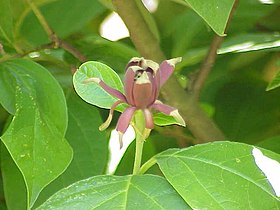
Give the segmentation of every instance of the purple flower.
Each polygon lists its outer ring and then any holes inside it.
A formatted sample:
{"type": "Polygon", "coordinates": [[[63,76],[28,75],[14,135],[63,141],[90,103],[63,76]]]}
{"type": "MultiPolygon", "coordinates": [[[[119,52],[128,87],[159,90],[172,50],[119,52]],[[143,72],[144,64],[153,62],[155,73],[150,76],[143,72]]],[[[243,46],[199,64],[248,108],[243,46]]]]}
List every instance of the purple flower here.
{"type": "Polygon", "coordinates": [[[128,104],[130,106],[124,110],[119,119],[116,128],[120,137],[120,144],[122,148],[122,137],[129,125],[135,111],[139,109],[143,111],[145,118],[145,128],[151,130],[154,126],[151,110],[153,109],[174,117],[179,124],[185,126],[185,122],[176,108],[163,104],[161,101],[157,100],[160,89],[171,75],[175,68],[175,64],[181,61],[181,57],[163,61],[160,65],[151,60],[135,57],[130,60],[126,68],[124,83],[125,94],[124,94],[117,90],[112,88],[106,84],[99,78],[90,78],[85,80],[84,83],[94,82],[98,84],[106,91],[113,96],[119,99],[112,105],[107,120],[98,128],[102,130],[106,129],[109,125],[112,119],[113,113],[115,109],[119,104],[124,103],[128,104]]]}

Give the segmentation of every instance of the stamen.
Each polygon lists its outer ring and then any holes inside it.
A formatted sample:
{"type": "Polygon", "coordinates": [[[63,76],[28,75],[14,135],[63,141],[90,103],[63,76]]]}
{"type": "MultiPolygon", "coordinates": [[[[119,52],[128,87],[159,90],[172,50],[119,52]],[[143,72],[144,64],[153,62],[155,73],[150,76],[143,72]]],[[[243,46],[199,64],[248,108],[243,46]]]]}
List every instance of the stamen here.
{"type": "Polygon", "coordinates": [[[112,120],[112,118],[113,114],[109,113],[108,117],[104,123],[99,126],[99,130],[102,131],[103,131],[108,128],[112,120]]]}
{"type": "Polygon", "coordinates": [[[99,84],[101,80],[99,78],[91,77],[93,78],[89,78],[83,81],[84,84],[87,84],[93,82],[99,84]]]}

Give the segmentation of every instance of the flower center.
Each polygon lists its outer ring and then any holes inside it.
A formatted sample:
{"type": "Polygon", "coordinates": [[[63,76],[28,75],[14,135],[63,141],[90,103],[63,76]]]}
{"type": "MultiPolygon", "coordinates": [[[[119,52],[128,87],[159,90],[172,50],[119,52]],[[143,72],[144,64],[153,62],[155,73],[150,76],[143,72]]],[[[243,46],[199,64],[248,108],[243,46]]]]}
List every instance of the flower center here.
{"type": "Polygon", "coordinates": [[[137,72],[136,73],[134,79],[136,84],[142,84],[151,83],[151,82],[148,75],[146,71],[139,71],[137,72]]]}

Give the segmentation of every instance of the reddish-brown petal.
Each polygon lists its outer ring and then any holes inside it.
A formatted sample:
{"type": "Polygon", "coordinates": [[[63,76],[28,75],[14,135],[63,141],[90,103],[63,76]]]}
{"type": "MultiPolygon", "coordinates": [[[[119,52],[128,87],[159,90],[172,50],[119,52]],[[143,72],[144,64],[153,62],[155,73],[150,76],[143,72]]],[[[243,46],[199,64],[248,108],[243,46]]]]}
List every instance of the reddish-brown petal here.
{"type": "Polygon", "coordinates": [[[125,95],[128,103],[133,106],[135,105],[133,98],[133,88],[135,81],[135,75],[136,71],[141,69],[141,68],[136,66],[132,66],[128,68],[125,74],[124,83],[125,95]]]}
{"type": "Polygon", "coordinates": [[[160,73],[159,71],[160,77],[160,87],[166,82],[173,72],[175,68],[175,64],[179,62],[181,62],[182,58],[180,57],[176,58],[175,58],[168,60],[163,61],[160,65],[159,69],[160,73]]]}
{"type": "Polygon", "coordinates": [[[98,84],[107,92],[113,96],[120,99],[121,100],[126,102],[127,101],[125,96],[119,91],[113,88],[112,88],[105,83],[104,83],[101,79],[97,78],[92,77],[94,78],[89,78],[83,81],[84,85],[85,84],[93,82],[98,84]]]}
{"type": "Polygon", "coordinates": [[[153,129],[154,127],[153,119],[151,111],[148,109],[144,109],[143,111],[145,118],[145,125],[146,123],[145,127],[148,129],[153,129]]]}
{"type": "Polygon", "coordinates": [[[147,72],[147,74],[152,85],[152,93],[150,99],[148,103],[148,106],[154,103],[158,96],[158,91],[159,93],[156,82],[156,78],[154,76],[151,72],[147,72]]]}
{"type": "Polygon", "coordinates": [[[116,128],[117,131],[122,133],[122,135],[126,131],[133,116],[133,115],[137,108],[135,107],[129,107],[127,108],[126,108],[119,118],[118,121],[116,128]]]}
{"type": "Polygon", "coordinates": [[[134,66],[140,66],[142,62],[144,59],[145,58],[134,57],[132,58],[131,58],[126,67],[126,71],[129,67],[134,66]]]}
{"type": "Polygon", "coordinates": [[[150,80],[149,79],[148,74],[144,71],[140,77],[135,81],[133,89],[133,97],[135,105],[138,108],[143,108],[141,109],[147,108],[148,104],[149,105],[152,95],[152,84],[150,80]]]}
{"type": "Polygon", "coordinates": [[[156,103],[155,103],[150,107],[157,110],[167,115],[170,115],[171,112],[177,109],[175,108],[170,106],[162,103],[160,101],[156,101],[156,103]]]}

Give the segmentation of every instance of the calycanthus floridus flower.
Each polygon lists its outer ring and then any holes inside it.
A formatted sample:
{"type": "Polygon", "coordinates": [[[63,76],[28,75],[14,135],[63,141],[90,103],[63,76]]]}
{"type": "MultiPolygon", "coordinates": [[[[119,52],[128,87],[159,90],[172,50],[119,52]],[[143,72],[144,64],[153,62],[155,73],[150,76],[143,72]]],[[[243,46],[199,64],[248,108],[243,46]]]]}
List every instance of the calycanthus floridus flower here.
{"type": "Polygon", "coordinates": [[[125,109],[119,118],[117,123],[116,130],[118,131],[119,135],[120,146],[122,147],[122,138],[129,125],[136,110],[142,110],[145,118],[145,127],[149,130],[153,129],[154,125],[151,110],[156,110],[170,116],[173,116],[178,123],[185,126],[185,122],[176,108],[167,105],[158,100],[157,101],[160,89],[171,75],[175,68],[175,64],[181,61],[181,57],[163,61],[160,65],[153,61],[142,58],[133,57],[126,66],[126,71],[124,81],[125,94],[124,94],[117,90],[110,87],[99,78],[90,78],[85,80],[84,83],[94,82],[98,84],[106,91],[113,96],[119,99],[112,105],[107,119],[99,128],[99,130],[105,130],[109,125],[112,119],[113,113],[118,104],[125,103],[129,105],[129,107],[125,109]]]}

